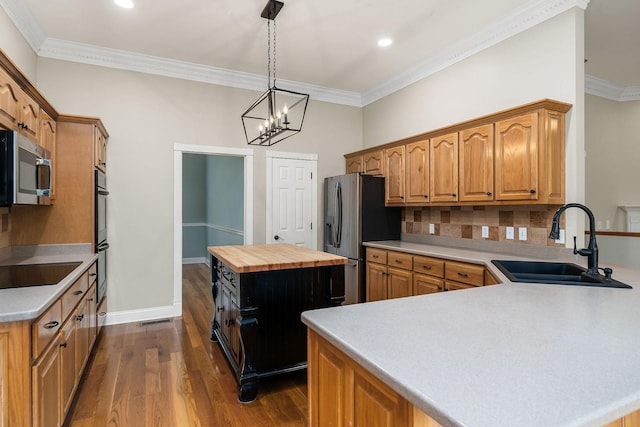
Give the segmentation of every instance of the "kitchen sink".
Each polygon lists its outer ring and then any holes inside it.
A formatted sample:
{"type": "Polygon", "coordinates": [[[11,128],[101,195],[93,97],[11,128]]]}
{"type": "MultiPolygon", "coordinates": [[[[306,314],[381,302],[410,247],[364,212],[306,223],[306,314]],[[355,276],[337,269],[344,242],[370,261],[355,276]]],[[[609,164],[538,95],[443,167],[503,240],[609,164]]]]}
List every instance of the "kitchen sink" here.
{"type": "Polygon", "coordinates": [[[545,284],[559,284],[564,285],[587,286],[621,288],[631,288],[631,286],[613,279],[598,274],[598,276],[587,274],[587,269],[572,263],[552,262],[518,261],[510,260],[491,260],[509,280],[513,282],[545,284]]]}
{"type": "Polygon", "coordinates": [[[50,263],[0,266],[0,289],[16,288],[25,287],[51,285],[57,284],[82,263],[80,262],[67,262],[63,263],[50,263]]]}

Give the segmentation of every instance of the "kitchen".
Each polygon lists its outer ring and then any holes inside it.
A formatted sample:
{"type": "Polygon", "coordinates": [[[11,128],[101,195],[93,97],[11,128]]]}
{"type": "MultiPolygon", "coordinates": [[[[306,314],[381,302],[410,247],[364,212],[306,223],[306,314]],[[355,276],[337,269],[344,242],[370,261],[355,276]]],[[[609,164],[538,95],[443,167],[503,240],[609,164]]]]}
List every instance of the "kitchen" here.
{"type": "MultiPolygon", "coordinates": [[[[100,116],[110,132],[109,158],[110,162],[110,201],[111,265],[109,273],[110,287],[109,303],[115,320],[134,321],[176,313],[174,305],[174,246],[171,242],[175,215],[171,201],[173,153],[175,143],[201,143],[245,148],[241,129],[228,125],[237,122],[239,113],[255,99],[256,92],[110,68],[35,55],[7,15],[2,14],[2,48],[31,78],[60,112],[100,116]]],[[[583,199],[584,167],[577,162],[583,157],[584,99],[581,77],[574,70],[580,70],[581,56],[575,47],[581,41],[580,28],[582,9],[569,10],[424,79],[411,86],[363,107],[313,101],[303,132],[277,146],[277,150],[320,154],[319,177],[338,175],[344,172],[343,154],[395,140],[546,97],[573,104],[568,123],[567,148],[567,201],[583,199]],[[541,64],[556,64],[553,68],[541,64]]],[[[265,221],[261,211],[265,195],[263,153],[257,150],[254,176],[255,212],[253,225],[256,244],[265,239],[265,221]]],[[[585,228],[582,214],[567,212],[567,236],[585,228]]]]}

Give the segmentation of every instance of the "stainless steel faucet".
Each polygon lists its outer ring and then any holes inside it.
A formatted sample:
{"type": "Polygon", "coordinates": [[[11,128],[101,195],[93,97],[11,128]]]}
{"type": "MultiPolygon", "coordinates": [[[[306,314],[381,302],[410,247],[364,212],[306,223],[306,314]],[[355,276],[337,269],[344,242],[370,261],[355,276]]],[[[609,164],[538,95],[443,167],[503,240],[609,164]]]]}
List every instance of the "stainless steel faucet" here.
{"type": "MultiPolygon", "coordinates": [[[[573,253],[578,254],[582,256],[586,256],[588,260],[588,269],[587,274],[597,276],[599,275],[598,260],[598,249],[596,239],[596,235],[595,218],[591,210],[582,204],[574,203],[570,203],[562,206],[555,212],[549,238],[555,239],[559,239],[560,223],[560,216],[566,209],[574,207],[582,209],[589,216],[589,226],[590,238],[588,247],[583,249],[578,250],[576,246],[576,238],[574,235],[574,248],[573,253]]],[[[611,269],[606,269],[610,271],[604,273],[610,280],[611,274],[611,269]]]]}

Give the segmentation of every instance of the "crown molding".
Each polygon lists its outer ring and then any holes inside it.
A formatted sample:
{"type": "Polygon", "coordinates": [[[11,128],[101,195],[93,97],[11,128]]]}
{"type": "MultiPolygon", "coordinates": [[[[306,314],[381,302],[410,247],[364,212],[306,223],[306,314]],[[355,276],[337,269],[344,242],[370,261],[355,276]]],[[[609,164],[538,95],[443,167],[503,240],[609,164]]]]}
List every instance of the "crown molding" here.
{"type": "Polygon", "coordinates": [[[590,75],[585,75],[585,92],[592,95],[619,102],[632,101],[640,101],[640,86],[627,86],[629,87],[620,86],[606,80],[590,75]]]}
{"type": "Polygon", "coordinates": [[[532,2],[510,14],[496,21],[470,37],[452,45],[444,47],[439,53],[412,67],[362,94],[363,104],[365,106],[434,74],[481,51],[497,44],[530,28],[575,7],[586,9],[590,0],[542,0],[532,2]]]}

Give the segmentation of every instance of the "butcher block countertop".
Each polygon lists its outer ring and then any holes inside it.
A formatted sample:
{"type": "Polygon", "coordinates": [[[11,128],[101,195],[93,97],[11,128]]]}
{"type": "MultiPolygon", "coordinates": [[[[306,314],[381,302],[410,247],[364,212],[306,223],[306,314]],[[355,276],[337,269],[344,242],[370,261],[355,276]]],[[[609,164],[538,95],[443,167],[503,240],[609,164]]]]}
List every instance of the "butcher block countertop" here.
{"type": "Polygon", "coordinates": [[[287,244],[263,244],[261,245],[248,245],[216,246],[208,247],[208,252],[220,260],[231,269],[237,273],[244,273],[291,269],[318,267],[346,264],[347,258],[323,252],[287,244]]]}

